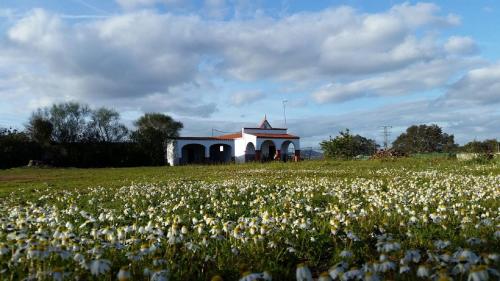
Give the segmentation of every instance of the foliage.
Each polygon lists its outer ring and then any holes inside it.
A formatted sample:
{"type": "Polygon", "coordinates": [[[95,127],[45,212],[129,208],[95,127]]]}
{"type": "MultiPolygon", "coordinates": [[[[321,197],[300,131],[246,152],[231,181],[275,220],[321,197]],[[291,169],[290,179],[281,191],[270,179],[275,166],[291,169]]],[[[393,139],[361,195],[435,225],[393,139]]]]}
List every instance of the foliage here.
{"type": "Polygon", "coordinates": [[[74,102],[68,102],[66,103],[54,104],[49,108],[41,111],[53,126],[52,138],[55,142],[62,143],[80,142],[85,140],[85,136],[87,125],[87,121],[90,115],[91,110],[88,106],[74,102]]]}
{"type": "Polygon", "coordinates": [[[449,160],[398,159],[393,162],[367,161],[311,161],[299,163],[283,163],[215,166],[199,166],[110,169],[17,169],[0,172],[0,226],[0,280],[57,280],[60,273],[67,280],[116,280],[119,272],[130,276],[129,280],[209,280],[215,275],[221,275],[224,280],[238,280],[242,272],[267,273],[274,280],[295,280],[295,276],[308,276],[309,271],[316,281],[323,271],[331,276],[338,272],[342,281],[354,275],[356,280],[439,280],[477,280],[478,274],[489,274],[489,280],[496,280],[495,270],[499,268],[500,234],[498,223],[500,165],[471,165],[449,160]]]}
{"type": "Polygon", "coordinates": [[[13,129],[0,128],[0,169],[3,169],[11,167],[16,166],[26,165],[33,155],[40,155],[41,151],[40,147],[35,142],[31,142],[27,134],[13,129]]]}
{"type": "Polygon", "coordinates": [[[33,113],[30,118],[26,127],[26,132],[31,140],[43,146],[49,146],[52,140],[52,135],[54,127],[50,121],[42,116],[42,114],[33,113]]]}
{"type": "Polygon", "coordinates": [[[103,107],[93,110],[86,105],[74,102],[69,102],[51,105],[51,107],[40,109],[33,113],[26,127],[27,131],[33,140],[42,144],[50,143],[51,140],[57,143],[99,142],[117,142],[124,141],[128,135],[128,131],[125,125],[120,122],[120,116],[117,111],[103,107]]]}
{"type": "Polygon", "coordinates": [[[120,115],[117,111],[103,107],[99,108],[99,109],[91,111],[91,119],[87,126],[87,141],[108,142],[117,142],[124,141],[128,134],[128,130],[124,124],[120,123],[120,115]]]}
{"type": "Polygon", "coordinates": [[[454,136],[443,133],[441,128],[437,124],[427,125],[414,125],[407,128],[405,133],[402,133],[392,144],[393,148],[399,151],[409,154],[420,153],[443,152],[451,152],[456,150],[457,146],[454,141],[454,136]]]}
{"type": "Polygon", "coordinates": [[[158,113],[147,113],[141,117],[134,123],[137,128],[131,135],[131,139],[139,144],[148,154],[152,160],[154,165],[163,165],[165,161],[166,146],[169,140],[179,136],[179,132],[183,127],[182,123],[174,120],[170,116],[158,113]]]}
{"type": "Polygon", "coordinates": [[[129,131],[120,121],[118,112],[103,107],[93,111],[88,106],[72,102],[54,105],[50,107],[39,109],[32,114],[27,124],[25,133],[5,129],[1,131],[2,140],[0,146],[2,159],[0,168],[8,168],[26,165],[29,160],[39,160],[43,163],[61,167],[116,167],[149,165],[153,163],[144,149],[136,143],[125,141],[129,131]]]}
{"type": "Polygon", "coordinates": [[[356,156],[361,155],[371,155],[375,153],[378,146],[374,140],[363,137],[359,135],[351,135],[349,129],[344,130],[346,131],[341,131],[338,136],[333,139],[322,141],[320,144],[326,158],[331,158],[350,159],[356,156]]]}
{"type": "Polygon", "coordinates": [[[498,152],[500,144],[500,142],[495,139],[487,139],[489,140],[480,141],[476,141],[476,140],[469,142],[462,147],[461,148],[462,151],[472,153],[491,153],[498,152]]]}
{"type": "Polygon", "coordinates": [[[166,115],[156,113],[146,114],[136,121],[137,130],[133,134],[130,141],[128,138],[128,130],[125,125],[120,122],[120,114],[114,110],[103,107],[94,110],[85,105],[73,102],[54,104],[54,105],[34,111],[27,123],[25,133],[5,129],[1,131],[2,141],[0,145],[2,160],[0,168],[16,167],[25,165],[31,160],[39,160],[46,164],[61,167],[121,167],[165,164],[165,150],[168,139],[178,136],[183,124],[166,115]]]}

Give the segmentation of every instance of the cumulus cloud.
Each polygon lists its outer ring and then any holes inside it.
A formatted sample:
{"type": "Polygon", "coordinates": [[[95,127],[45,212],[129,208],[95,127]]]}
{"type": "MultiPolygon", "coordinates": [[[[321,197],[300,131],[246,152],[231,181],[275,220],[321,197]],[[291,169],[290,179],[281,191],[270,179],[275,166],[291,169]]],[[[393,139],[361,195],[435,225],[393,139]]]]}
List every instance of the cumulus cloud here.
{"type": "Polygon", "coordinates": [[[314,79],[319,77],[347,75],[365,75],[402,68],[414,62],[431,58],[437,56],[439,52],[436,41],[427,37],[419,38],[414,34],[422,28],[437,29],[457,24],[456,19],[438,15],[438,7],[432,4],[419,4],[412,6],[405,4],[394,7],[385,13],[371,14],[363,14],[349,7],[343,7],[312,13],[301,13],[278,19],[265,18],[227,24],[220,28],[216,37],[223,41],[224,59],[220,66],[233,77],[243,80],[249,80],[270,77],[287,80],[306,79],[314,79]],[[413,12],[419,17],[407,15],[413,12]]]}
{"type": "Polygon", "coordinates": [[[445,97],[445,101],[453,102],[457,103],[468,102],[483,104],[491,104],[500,103],[500,63],[490,65],[471,70],[464,76],[455,83],[451,85],[445,97]]]}
{"type": "Polygon", "coordinates": [[[228,16],[229,10],[230,10],[225,1],[226,0],[205,0],[204,3],[204,10],[208,17],[218,19],[223,19],[227,14],[228,16]]]}
{"type": "MultiPolygon", "coordinates": [[[[179,115],[198,116],[209,116],[217,111],[217,92],[210,88],[211,79],[221,79],[232,82],[259,81],[287,84],[291,88],[299,84],[308,94],[310,85],[325,85],[312,94],[318,103],[338,102],[366,96],[402,95],[444,86],[458,72],[465,71],[474,63],[470,56],[474,41],[466,37],[443,38],[436,35],[445,28],[459,24],[461,19],[454,15],[441,13],[437,5],[425,3],[397,5],[386,11],[378,13],[364,13],[346,6],[276,17],[262,15],[249,18],[216,19],[225,16],[224,0],[207,0],[204,4],[222,12],[211,19],[195,14],[179,15],[148,10],[131,10],[105,18],[74,22],[68,22],[60,15],[36,8],[21,19],[15,19],[9,27],[5,38],[0,39],[0,61],[9,58],[8,85],[16,93],[29,96],[31,104],[61,100],[81,100],[91,103],[104,102],[133,110],[148,110],[172,112],[179,115]]],[[[159,5],[176,5],[177,0],[117,0],[126,9],[159,5]]],[[[260,92],[240,92],[229,98],[233,106],[249,104],[263,97],[260,92]]]]}
{"type": "Polygon", "coordinates": [[[471,54],[476,53],[478,49],[476,44],[472,38],[468,37],[456,36],[451,36],[447,41],[444,46],[445,50],[453,54],[471,54]]]}
{"type": "Polygon", "coordinates": [[[241,106],[250,104],[263,99],[265,96],[265,94],[259,91],[244,91],[240,92],[237,92],[231,95],[231,104],[237,106],[241,106]]]}
{"type": "Polygon", "coordinates": [[[375,76],[343,83],[331,83],[324,86],[313,93],[314,98],[318,103],[339,102],[343,102],[354,99],[365,97],[406,95],[441,87],[446,85],[451,77],[460,70],[479,65],[482,61],[474,58],[468,59],[458,60],[450,58],[444,58],[417,63],[401,70],[390,72],[375,76]]]}
{"type": "Polygon", "coordinates": [[[174,88],[188,84],[197,85],[202,80],[197,71],[201,53],[196,51],[197,34],[191,34],[197,24],[198,18],[184,17],[176,21],[182,28],[172,27],[170,16],[164,16],[151,12],[140,12],[77,25],[67,25],[59,16],[37,8],[9,29],[8,34],[8,47],[11,52],[24,59],[24,64],[29,64],[32,70],[21,73],[23,81],[35,91],[45,90],[44,95],[66,99],[91,100],[128,99],[130,103],[140,100],[149,101],[160,95],[167,101],[157,102],[157,110],[181,112],[206,116],[215,111],[214,104],[202,102],[204,96],[189,97],[190,92],[174,92],[174,88]]]}

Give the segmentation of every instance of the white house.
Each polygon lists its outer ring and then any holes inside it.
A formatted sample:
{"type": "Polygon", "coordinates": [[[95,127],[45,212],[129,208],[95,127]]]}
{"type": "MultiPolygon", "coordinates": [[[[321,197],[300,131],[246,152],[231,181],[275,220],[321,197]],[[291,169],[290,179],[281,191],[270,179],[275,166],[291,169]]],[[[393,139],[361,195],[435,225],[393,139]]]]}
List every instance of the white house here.
{"type": "Polygon", "coordinates": [[[178,165],[194,163],[228,163],[232,162],[241,163],[252,161],[266,161],[277,160],[286,161],[290,159],[294,161],[299,161],[300,155],[300,137],[288,134],[286,128],[272,128],[265,117],[260,126],[253,128],[242,128],[240,132],[218,136],[206,137],[178,137],[168,142],[167,149],[167,160],[170,165],[178,165]]]}

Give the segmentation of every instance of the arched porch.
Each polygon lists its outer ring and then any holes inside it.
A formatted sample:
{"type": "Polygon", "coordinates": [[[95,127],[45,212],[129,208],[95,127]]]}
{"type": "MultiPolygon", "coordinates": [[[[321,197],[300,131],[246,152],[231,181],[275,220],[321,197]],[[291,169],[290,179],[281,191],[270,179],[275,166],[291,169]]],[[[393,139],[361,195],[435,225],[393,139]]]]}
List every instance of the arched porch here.
{"type": "Polygon", "coordinates": [[[204,163],[205,161],[205,157],[206,149],[204,145],[198,144],[187,144],[182,147],[181,152],[181,158],[180,160],[181,164],[197,164],[204,163]]]}
{"type": "Polygon", "coordinates": [[[232,148],[231,146],[227,144],[218,143],[210,146],[209,152],[210,152],[209,157],[210,163],[227,163],[231,162],[232,158],[231,153],[232,148]]]}
{"type": "Polygon", "coordinates": [[[260,148],[261,158],[260,160],[264,162],[269,161],[276,160],[274,159],[279,159],[279,152],[277,151],[275,143],[271,140],[266,140],[261,144],[260,148]]]}
{"type": "Polygon", "coordinates": [[[245,162],[249,162],[257,160],[256,157],[256,150],[254,145],[252,142],[248,142],[245,149],[245,162]]]}

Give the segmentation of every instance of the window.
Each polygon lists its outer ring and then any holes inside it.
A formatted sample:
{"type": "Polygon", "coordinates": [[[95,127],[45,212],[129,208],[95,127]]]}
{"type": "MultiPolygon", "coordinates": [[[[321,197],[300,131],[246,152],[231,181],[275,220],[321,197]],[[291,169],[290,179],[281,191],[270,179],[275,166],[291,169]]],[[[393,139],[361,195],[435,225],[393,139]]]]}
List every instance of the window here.
{"type": "Polygon", "coordinates": [[[223,152],[224,150],[224,146],[221,145],[220,148],[220,152],[223,152]]]}

